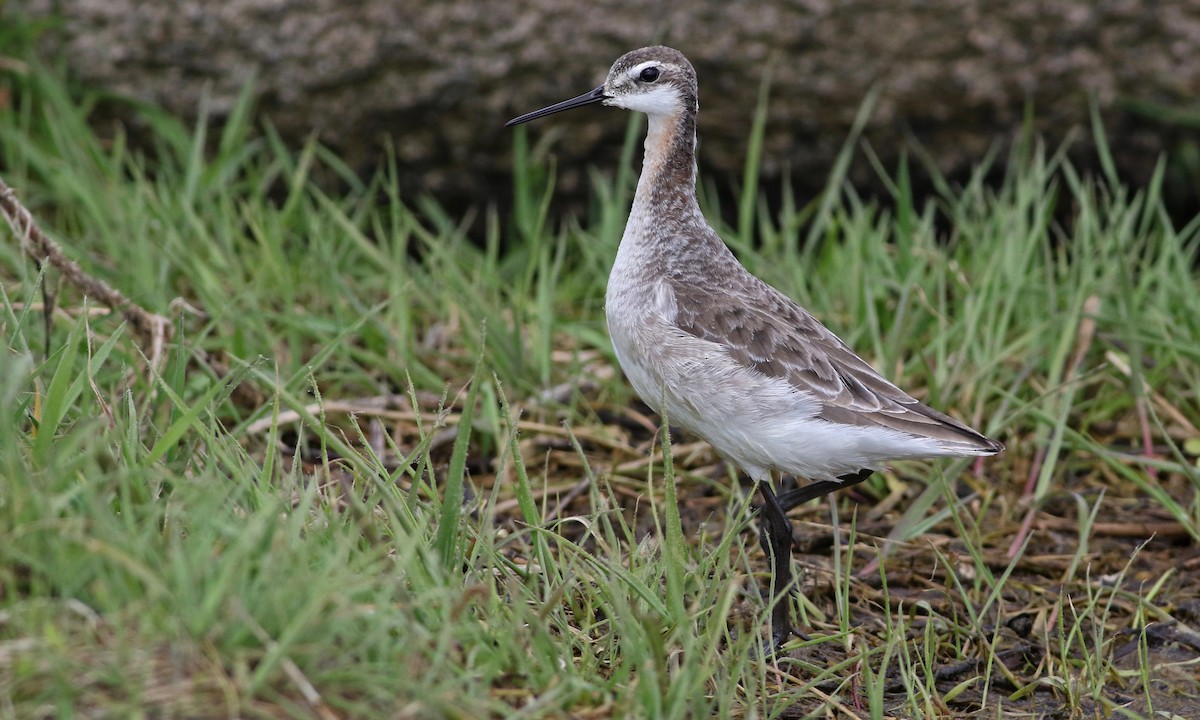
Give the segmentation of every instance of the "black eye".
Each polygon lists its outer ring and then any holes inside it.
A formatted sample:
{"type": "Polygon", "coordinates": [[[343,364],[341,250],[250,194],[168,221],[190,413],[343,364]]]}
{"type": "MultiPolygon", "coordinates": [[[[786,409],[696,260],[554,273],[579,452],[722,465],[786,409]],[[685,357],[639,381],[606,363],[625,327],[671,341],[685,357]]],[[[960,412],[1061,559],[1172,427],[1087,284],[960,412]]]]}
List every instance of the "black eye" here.
{"type": "Polygon", "coordinates": [[[644,82],[651,83],[657,80],[660,76],[660,71],[658,67],[651,66],[642,70],[639,75],[639,79],[644,82]]]}

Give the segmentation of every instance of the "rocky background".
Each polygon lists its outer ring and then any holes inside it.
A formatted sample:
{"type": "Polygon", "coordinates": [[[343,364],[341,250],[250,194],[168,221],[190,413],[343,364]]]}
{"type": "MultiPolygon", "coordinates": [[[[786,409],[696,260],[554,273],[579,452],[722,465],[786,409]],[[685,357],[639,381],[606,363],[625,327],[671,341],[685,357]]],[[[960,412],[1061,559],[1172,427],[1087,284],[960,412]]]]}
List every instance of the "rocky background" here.
{"type": "MultiPolygon", "coordinates": [[[[727,188],[740,174],[756,97],[765,70],[773,68],[763,174],[768,182],[787,173],[800,193],[820,188],[856,113],[872,86],[882,91],[865,136],[889,168],[904,149],[918,145],[941,172],[958,177],[996,145],[1010,143],[1027,117],[1052,146],[1083,129],[1077,156],[1088,158],[1089,97],[1096,99],[1120,170],[1134,183],[1146,178],[1164,150],[1183,160],[1172,167],[1168,191],[1177,202],[1195,202],[1195,129],[1200,126],[1200,0],[769,0],[752,4],[722,0],[507,0],[359,0],[8,0],[0,14],[59,18],[41,39],[46,54],[61,54],[82,81],[195,117],[206,92],[218,122],[246,83],[254,80],[260,113],[297,144],[313,133],[364,172],[375,167],[387,142],[396,147],[405,192],[429,192],[451,205],[506,200],[513,138],[502,126],[509,117],[588,90],[601,82],[612,60],[628,49],[660,41],[681,49],[697,66],[701,88],[701,167],[727,188]]],[[[626,122],[617,111],[587,108],[531,127],[534,139],[553,142],[563,196],[583,193],[588,164],[613,164],[626,122]]],[[[861,162],[855,180],[869,182],[870,170],[861,162]]]]}

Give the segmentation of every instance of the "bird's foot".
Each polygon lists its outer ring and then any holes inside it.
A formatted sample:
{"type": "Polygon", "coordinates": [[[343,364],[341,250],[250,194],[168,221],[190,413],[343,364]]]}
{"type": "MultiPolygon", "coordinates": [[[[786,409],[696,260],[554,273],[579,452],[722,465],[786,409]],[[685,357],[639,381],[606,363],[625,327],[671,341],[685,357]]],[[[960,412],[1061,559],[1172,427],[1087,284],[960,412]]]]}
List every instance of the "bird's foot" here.
{"type": "Polygon", "coordinates": [[[780,627],[776,625],[772,625],[769,638],[763,639],[761,643],[762,658],[769,658],[778,655],[792,635],[793,632],[791,627],[780,627]]]}

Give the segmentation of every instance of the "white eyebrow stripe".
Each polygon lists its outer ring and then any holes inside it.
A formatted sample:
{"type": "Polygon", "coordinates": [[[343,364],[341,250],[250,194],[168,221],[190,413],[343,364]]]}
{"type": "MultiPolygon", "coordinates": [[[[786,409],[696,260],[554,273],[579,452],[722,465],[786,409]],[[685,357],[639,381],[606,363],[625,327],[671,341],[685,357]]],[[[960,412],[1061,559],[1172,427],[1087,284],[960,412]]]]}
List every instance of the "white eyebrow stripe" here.
{"type": "Polygon", "coordinates": [[[628,71],[629,76],[636,79],[641,72],[643,70],[650,67],[657,67],[660,63],[654,60],[646,61],[635,66],[628,71]]]}

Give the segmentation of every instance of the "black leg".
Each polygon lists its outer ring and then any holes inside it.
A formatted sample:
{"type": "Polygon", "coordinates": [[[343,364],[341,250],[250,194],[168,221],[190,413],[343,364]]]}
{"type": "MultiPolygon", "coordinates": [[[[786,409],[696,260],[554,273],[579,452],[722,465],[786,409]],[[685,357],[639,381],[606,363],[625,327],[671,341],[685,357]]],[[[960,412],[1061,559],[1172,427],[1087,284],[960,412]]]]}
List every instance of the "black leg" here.
{"type": "Polygon", "coordinates": [[[781,494],[778,498],[778,505],[786,512],[808,501],[860,483],[868,479],[874,471],[864,469],[856,473],[840,476],[838,481],[819,481],[781,494]]]}
{"type": "Polygon", "coordinates": [[[792,538],[792,529],[785,512],[774,493],[768,480],[757,483],[765,503],[760,510],[760,543],[766,556],[772,561],[773,571],[771,586],[771,646],[767,649],[772,652],[782,646],[792,634],[790,618],[792,582],[791,562],[792,538]]]}
{"type": "Polygon", "coordinates": [[[768,654],[777,650],[792,636],[790,595],[794,589],[792,585],[791,556],[793,545],[792,526],[786,515],[787,511],[808,501],[865,481],[873,474],[871,470],[862,470],[857,473],[840,476],[838,481],[820,481],[776,496],[769,481],[758,481],[758,488],[765,502],[760,510],[760,545],[772,564],[771,620],[772,628],[768,654]]]}

